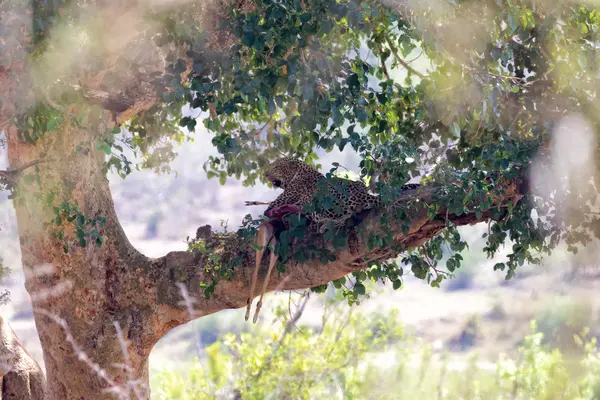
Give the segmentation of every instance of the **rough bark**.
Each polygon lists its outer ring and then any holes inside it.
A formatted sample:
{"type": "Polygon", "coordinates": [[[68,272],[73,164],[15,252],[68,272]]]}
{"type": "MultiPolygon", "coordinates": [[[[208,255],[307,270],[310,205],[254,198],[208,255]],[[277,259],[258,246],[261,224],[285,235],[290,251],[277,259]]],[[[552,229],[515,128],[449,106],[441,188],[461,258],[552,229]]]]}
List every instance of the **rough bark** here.
{"type": "Polygon", "coordinates": [[[44,398],[45,380],[43,372],[39,366],[31,357],[19,341],[14,332],[6,321],[0,315],[0,400],[36,400],[44,398]]]}

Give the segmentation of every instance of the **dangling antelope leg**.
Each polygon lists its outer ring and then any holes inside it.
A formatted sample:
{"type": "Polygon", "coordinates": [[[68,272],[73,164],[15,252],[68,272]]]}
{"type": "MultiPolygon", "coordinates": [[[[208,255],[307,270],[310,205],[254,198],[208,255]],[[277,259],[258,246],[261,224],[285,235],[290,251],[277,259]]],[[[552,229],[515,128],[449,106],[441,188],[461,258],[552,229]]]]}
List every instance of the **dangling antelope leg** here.
{"type": "Polygon", "coordinates": [[[266,222],[268,223],[263,223],[259,226],[256,239],[256,244],[261,247],[256,252],[255,270],[254,269],[251,281],[251,285],[249,295],[247,301],[247,308],[245,318],[246,322],[249,318],[249,316],[258,274],[263,254],[269,242],[273,236],[274,231],[273,224],[266,222]]]}
{"type": "MultiPolygon", "coordinates": [[[[263,284],[263,288],[261,294],[253,320],[255,324],[262,304],[262,300],[268,284],[272,270],[277,260],[277,256],[274,250],[277,242],[274,236],[275,227],[271,222],[261,223],[258,229],[257,236],[257,245],[261,247],[256,254],[256,263],[254,272],[252,278],[250,291],[247,303],[247,309],[245,319],[248,320],[255,289],[258,272],[266,246],[272,241],[273,243],[271,250],[268,272],[265,280],[263,284]]],[[[279,220],[288,214],[300,212],[301,207],[297,205],[284,204],[286,205],[279,206],[267,211],[265,214],[269,219],[279,220]]]]}
{"type": "Polygon", "coordinates": [[[263,297],[268,285],[271,273],[276,263],[278,257],[275,251],[275,246],[277,243],[276,237],[272,237],[272,246],[270,256],[268,271],[266,276],[258,303],[255,312],[253,319],[253,323],[256,323],[258,318],[259,313],[262,306],[262,301],[263,297]]]}

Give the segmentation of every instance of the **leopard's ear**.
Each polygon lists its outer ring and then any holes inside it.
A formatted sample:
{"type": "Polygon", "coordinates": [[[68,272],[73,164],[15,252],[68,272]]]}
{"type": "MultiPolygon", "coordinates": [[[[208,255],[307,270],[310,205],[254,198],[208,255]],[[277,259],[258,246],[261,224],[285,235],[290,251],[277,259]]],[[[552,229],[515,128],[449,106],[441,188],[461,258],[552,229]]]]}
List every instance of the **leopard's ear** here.
{"type": "Polygon", "coordinates": [[[283,151],[279,148],[277,148],[277,150],[279,153],[283,158],[287,157],[291,157],[289,156],[291,155],[283,151]]]}

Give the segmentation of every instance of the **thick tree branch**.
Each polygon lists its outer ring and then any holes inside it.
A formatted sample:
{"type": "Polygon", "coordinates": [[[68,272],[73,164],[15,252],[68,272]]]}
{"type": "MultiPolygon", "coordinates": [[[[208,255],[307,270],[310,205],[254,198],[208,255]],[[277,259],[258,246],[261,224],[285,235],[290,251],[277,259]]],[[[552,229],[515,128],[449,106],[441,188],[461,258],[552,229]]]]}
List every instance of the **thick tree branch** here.
{"type": "MultiPolygon", "coordinates": [[[[176,283],[185,282],[188,292],[195,300],[196,318],[225,309],[245,307],[249,288],[250,276],[254,266],[255,251],[250,242],[233,234],[222,237],[220,246],[214,248],[213,252],[223,259],[230,259],[237,255],[242,261],[241,266],[236,268],[235,275],[232,280],[222,280],[217,283],[214,292],[206,299],[201,282],[211,282],[209,255],[198,252],[172,252],[161,258],[152,260],[147,270],[149,281],[156,282],[157,308],[162,310],[163,323],[172,326],[188,322],[191,318],[176,283]]],[[[367,215],[358,226],[359,234],[350,236],[350,242],[343,248],[334,248],[325,243],[323,237],[315,232],[302,240],[312,243],[319,248],[327,248],[335,254],[336,260],[325,265],[318,260],[312,260],[302,264],[290,260],[285,266],[286,273],[272,275],[267,291],[303,289],[325,284],[368,266],[368,261],[388,259],[397,256],[390,249],[368,248],[367,241],[369,234],[386,235],[379,219],[386,210],[376,210],[367,215]]],[[[490,220],[493,210],[507,208],[509,204],[516,204],[528,189],[523,185],[525,178],[506,182],[506,188],[503,194],[494,198],[493,208],[478,217],[473,213],[457,215],[443,208],[438,211],[438,218],[428,218],[426,207],[416,207],[410,218],[410,228],[407,234],[402,233],[402,221],[392,220],[389,226],[393,233],[394,243],[405,250],[410,250],[423,244],[444,229],[448,220],[455,225],[468,225],[490,220]]],[[[437,187],[425,187],[420,190],[408,190],[397,199],[396,203],[409,204],[429,203],[436,196],[437,187]]],[[[266,265],[262,266],[257,287],[261,287],[266,271],[266,265]]]]}

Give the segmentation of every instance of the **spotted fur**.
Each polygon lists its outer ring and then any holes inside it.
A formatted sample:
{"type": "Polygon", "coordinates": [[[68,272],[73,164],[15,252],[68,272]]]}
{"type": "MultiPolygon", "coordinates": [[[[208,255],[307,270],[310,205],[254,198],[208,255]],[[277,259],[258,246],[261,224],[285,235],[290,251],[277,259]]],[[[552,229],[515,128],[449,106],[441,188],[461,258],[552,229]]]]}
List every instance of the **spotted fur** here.
{"type": "MultiPolygon", "coordinates": [[[[375,195],[371,194],[366,186],[361,182],[335,177],[327,181],[325,176],[316,169],[297,159],[290,157],[284,157],[274,162],[264,176],[275,186],[284,190],[269,206],[265,212],[267,216],[273,211],[285,205],[296,205],[300,206],[311,203],[315,194],[320,200],[328,197],[333,200],[331,204],[323,205],[306,216],[318,224],[331,223],[335,225],[341,225],[354,214],[380,205],[380,199],[375,195]]],[[[415,184],[405,186],[406,190],[420,186],[415,184]]]]}

